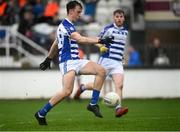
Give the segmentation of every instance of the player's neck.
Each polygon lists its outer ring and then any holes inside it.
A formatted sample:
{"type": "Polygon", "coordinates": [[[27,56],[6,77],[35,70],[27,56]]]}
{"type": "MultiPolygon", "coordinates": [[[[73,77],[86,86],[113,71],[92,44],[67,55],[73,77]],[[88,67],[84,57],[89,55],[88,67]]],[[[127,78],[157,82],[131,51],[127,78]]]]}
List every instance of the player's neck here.
{"type": "Polygon", "coordinates": [[[67,16],[67,18],[72,24],[74,22],[73,18],[71,16],[67,16]]]}

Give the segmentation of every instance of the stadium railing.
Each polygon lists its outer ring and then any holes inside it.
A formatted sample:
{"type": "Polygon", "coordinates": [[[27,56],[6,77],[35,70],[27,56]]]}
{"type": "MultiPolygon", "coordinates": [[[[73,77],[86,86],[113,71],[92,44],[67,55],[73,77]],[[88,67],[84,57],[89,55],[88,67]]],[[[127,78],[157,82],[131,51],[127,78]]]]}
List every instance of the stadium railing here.
{"type": "Polygon", "coordinates": [[[5,31],[5,34],[3,38],[1,38],[0,45],[0,49],[1,51],[0,56],[2,61],[0,61],[0,67],[14,67],[18,66],[19,67],[21,65],[13,65],[17,62],[14,62],[12,58],[16,56],[19,56],[21,60],[21,57],[28,57],[26,58],[33,62],[34,65],[39,65],[39,60],[37,58],[38,56],[33,54],[27,50],[23,48],[22,43],[23,42],[24,42],[28,45],[35,50],[41,54],[38,55],[45,57],[43,56],[47,55],[48,51],[40,46],[36,43],[22,34],[17,31],[15,27],[15,30],[14,31],[14,27],[6,26],[1,26],[0,29],[1,31],[5,31]],[[12,49],[19,53],[16,53],[18,54],[12,53],[16,55],[14,56],[11,55],[11,54],[12,49]]]}

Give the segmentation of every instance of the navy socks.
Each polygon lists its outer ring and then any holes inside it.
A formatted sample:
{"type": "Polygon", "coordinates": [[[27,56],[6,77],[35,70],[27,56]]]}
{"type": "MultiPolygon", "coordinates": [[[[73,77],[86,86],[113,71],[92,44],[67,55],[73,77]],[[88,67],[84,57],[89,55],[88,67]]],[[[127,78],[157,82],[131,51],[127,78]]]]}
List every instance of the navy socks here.
{"type": "Polygon", "coordinates": [[[38,115],[43,117],[46,116],[47,113],[51,110],[53,106],[48,102],[41,110],[40,109],[38,113],[40,114],[38,115]]]}
{"type": "Polygon", "coordinates": [[[96,105],[99,99],[99,97],[100,91],[96,90],[93,90],[92,97],[90,104],[91,105],[96,105]]]}

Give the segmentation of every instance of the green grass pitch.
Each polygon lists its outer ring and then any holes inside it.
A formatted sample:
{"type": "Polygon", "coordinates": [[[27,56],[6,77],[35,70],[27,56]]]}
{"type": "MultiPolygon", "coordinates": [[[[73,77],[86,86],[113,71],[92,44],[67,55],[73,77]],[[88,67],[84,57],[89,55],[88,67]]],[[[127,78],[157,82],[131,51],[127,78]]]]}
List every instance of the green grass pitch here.
{"type": "Polygon", "coordinates": [[[47,116],[48,126],[39,126],[36,121],[34,117],[34,113],[45,104],[48,100],[0,100],[0,131],[35,131],[33,130],[40,131],[127,131],[125,130],[132,131],[134,130],[139,131],[175,131],[180,130],[180,99],[125,99],[123,104],[129,107],[129,112],[121,118],[115,118],[114,113],[114,109],[107,107],[100,102],[100,106],[102,114],[105,117],[101,119],[94,116],[93,114],[86,110],[86,107],[89,101],[90,100],[81,100],[80,102],[72,100],[68,102],[69,101],[64,101],[53,109],[50,112],[47,116]]]}

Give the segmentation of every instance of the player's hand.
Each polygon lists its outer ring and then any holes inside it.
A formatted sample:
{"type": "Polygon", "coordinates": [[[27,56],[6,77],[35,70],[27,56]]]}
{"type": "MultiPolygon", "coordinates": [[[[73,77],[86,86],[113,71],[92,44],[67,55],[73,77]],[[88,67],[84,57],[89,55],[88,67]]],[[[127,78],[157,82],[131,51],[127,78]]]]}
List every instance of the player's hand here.
{"type": "Polygon", "coordinates": [[[51,59],[47,57],[40,65],[39,68],[44,71],[45,70],[48,68],[51,69],[51,66],[50,66],[52,59],[51,59]]]}
{"type": "Polygon", "coordinates": [[[107,47],[103,45],[103,46],[100,47],[100,52],[103,53],[107,52],[108,50],[108,48],[107,47]]]}
{"type": "Polygon", "coordinates": [[[114,36],[110,36],[103,39],[101,37],[98,42],[99,43],[103,44],[107,44],[112,43],[112,42],[114,38],[114,36]]]}

